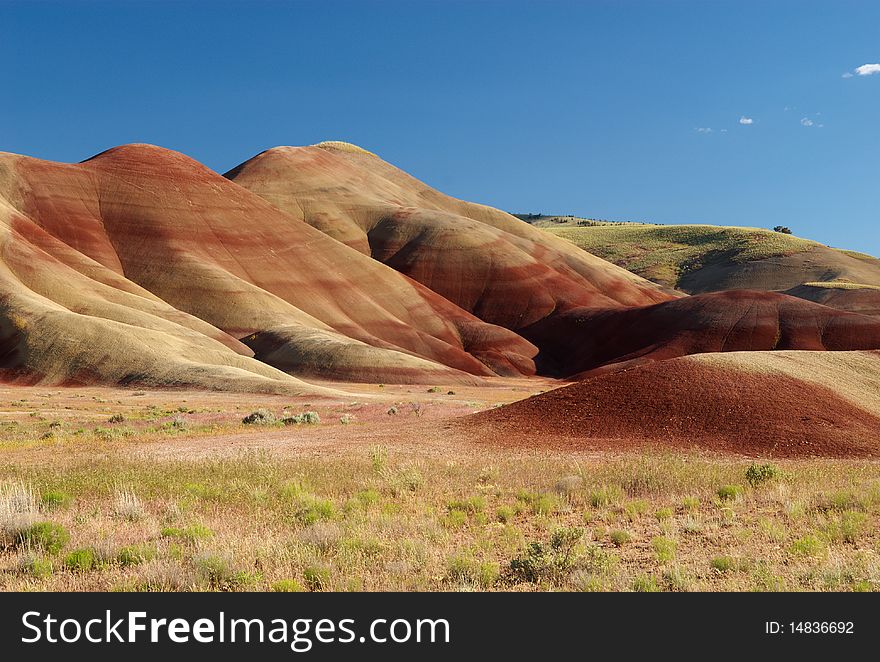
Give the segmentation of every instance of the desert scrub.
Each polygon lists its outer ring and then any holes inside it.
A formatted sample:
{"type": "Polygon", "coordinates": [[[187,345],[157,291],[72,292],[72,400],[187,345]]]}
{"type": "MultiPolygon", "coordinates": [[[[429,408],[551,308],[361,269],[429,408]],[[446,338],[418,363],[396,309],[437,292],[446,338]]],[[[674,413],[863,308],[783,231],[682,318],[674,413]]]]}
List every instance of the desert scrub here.
{"type": "Polygon", "coordinates": [[[51,511],[68,507],[71,503],[72,499],[69,494],[61,490],[44,490],[40,496],[40,504],[42,508],[47,511],[51,511]]]}
{"type": "Polygon", "coordinates": [[[417,466],[409,465],[403,465],[395,472],[387,477],[388,485],[391,491],[392,495],[396,497],[409,492],[415,492],[421,488],[424,483],[424,479],[420,470],[417,466]]]}
{"type": "Polygon", "coordinates": [[[632,590],[636,592],[660,592],[660,587],[655,577],[642,573],[634,577],[631,583],[632,590]]]}
{"type": "Polygon", "coordinates": [[[266,409],[261,408],[254,411],[243,418],[242,423],[246,425],[260,425],[265,426],[274,425],[276,421],[276,417],[273,413],[266,409]]]}
{"type": "Polygon", "coordinates": [[[113,509],[114,514],[119,518],[134,522],[143,518],[145,514],[145,510],[142,502],[130,488],[125,488],[117,487],[114,492],[113,509]]]}
{"type": "Polygon", "coordinates": [[[540,493],[533,493],[525,491],[519,491],[516,496],[517,500],[529,506],[533,514],[538,515],[548,515],[552,513],[556,510],[557,502],[553,495],[540,493]]]}
{"type": "Polygon", "coordinates": [[[447,579],[454,582],[469,583],[484,589],[489,588],[499,579],[500,574],[498,564],[493,562],[482,562],[478,560],[469,552],[462,552],[450,557],[447,567],[447,579]]]}
{"type": "Polygon", "coordinates": [[[380,503],[381,499],[380,493],[375,488],[366,488],[357,492],[354,497],[354,501],[359,507],[365,511],[380,503]]]}
{"type": "Polygon", "coordinates": [[[197,523],[184,527],[163,527],[160,532],[161,537],[172,538],[189,543],[193,543],[209,539],[214,536],[214,532],[209,528],[201,524],[197,523]]]}
{"type": "Polygon", "coordinates": [[[667,507],[663,507],[665,508],[658,509],[655,514],[656,517],[659,522],[663,522],[670,519],[674,516],[674,509],[667,507]]]}
{"type": "Polygon", "coordinates": [[[320,422],[320,417],[318,413],[313,411],[307,411],[295,415],[283,418],[281,422],[285,425],[318,425],[320,422]]]}
{"type": "Polygon", "coordinates": [[[800,538],[791,544],[789,549],[790,553],[795,556],[817,558],[825,556],[827,548],[824,542],[816,536],[808,535],[800,538]]]}
{"type": "Polygon", "coordinates": [[[719,487],[716,493],[717,497],[722,501],[733,501],[739,499],[743,491],[741,485],[730,484],[719,487]]]}
{"type": "Polygon", "coordinates": [[[485,508],[485,498],[479,495],[451,501],[446,505],[449,512],[457,510],[470,514],[474,514],[482,512],[485,508]]]}
{"type": "Polygon", "coordinates": [[[74,572],[87,572],[93,569],[97,564],[94,551],[92,549],[84,548],[75,550],[67,554],[64,559],[64,565],[67,570],[74,572]]]}
{"type": "Polygon", "coordinates": [[[297,581],[293,579],[282,579],[271,584],[270,589],[273,592],[302,592],[304,589],[302,585],[297,581]]]}
{"type": "Polygon", "coordinates": [[[622,530],[613,530],[609,535],[611,542],[617,547],[622,547],[626,544],[632,540],[632,535],[628,531],[622,530]]]}
{"type": "Polygon", "coordinates": [[[510,522],[514,518],[516,514],[516,510],[511,507],[506,505],[502,505],[497,508],[496,513],[496,517],[497,521],[504,523],[510,522]]]}
{"type": "Polygon", "coordinates": [[[710,563],[711,568],[716,572],[721,574],[729,572],[736,568],[736,560],[730,556],[720,556],[712,559],[710,563]]]}
{"type": "Polygon", "coordinates": [[[590,505],[594,508],[606,507],[617,503],[623,497],[623,492],[621,488],[617,486],[605,486],[593,491],[590,495],[590,505]]]}
{"type": "Polygon", "coordinates": [[[678,286],[682,276],[691,271],[720,261],[739,263],[794,254],[819,246],[816,242],[760,228],[689,225],[615,224],[593,226],[550,228],[546,230],[590,252],[651,280],[672,287],[678,286]]]}
{"type": "Polygon", "coordinates": [[[584,481],[582,477],[578,475],[569,475],[558,480],[554,486],[554,492],[563,497],[570,498],[583,489],[584,481]]]}
{"type": "Polygon", "coordinates": [[[662,576],[663,583],[666,590],[678,592],[687,592],[693,589],[694,581],[690,574],[678,564],[670,566],[664,570],[662,576]]]}
{"type": "Polygon", "coordinates": [[[309,525],[322,520],[328,520],[334,518],[336,514],[336,510],[332,501],[317,496],[311,493],[304,484],[298,482],[288,483],[282,491],[281,497],[290,504],[293,519],[304,525],[309,525]]]}
{"type": "Polygon", "coordinates": [[[745,477],[748,483],[754,488],[762,484],[773,480],[779,477],[780,473],[778,468],[771,464],[762,464],[760,465],[752,463],[747,469],[745,473],[745,477]]]}
{"type": "Polygon", "coordinates": [[[381,446],[372,446],[369,451],[369,457],[373,471],[377,474],[382,474],[385,470],[387,465],[388,457],[387,449],[381,446]]]}
{"type": "Polygon", "coordinates": [[[50,554],[57,554],[65,547],[71,537],[68,532],[62,525],[49,521],[43,521],[32,524],[18,531],[15,537],[15,543],[19,546],[26,546],[44,550],[50,554]]]}
{"type": "Polygon", "coordinates": [[[193,563],[199,576],[207,583],[209,587],[215,590],[227,591],[239,589],[252,585],[258,581],[259,577],[247,571],[236,568],[231,554],[218,552],[205,551],[193,556],[193,563]]]}
{"type": "Polygon", "coordinates": [[[324,522],[316,522],[309,525],[299,532],[297,537],[300,542],[304,544],[315,548],[322,552],[326,552],[335,547],[339,544],[343,537],[342,530],[335,524],[324,522]]]}
{"type": "Polygon", "coordinates": [[[53,566],[52,561],[33,552],[26,552],[19,558],[18,569],[19,573],[30,576],[37,579],[44,579],[50,576],[53,571],[53,566]]]}
{"type": "Polygon", "coordinates": [[[305,583],[309,591],[316,592],[329,590],[331,581],[331,573],[330,568],[324,565],[312,565],[305,568],[303,574],[305,583]]]}
{"type": "Polygon", "coordinates": [[[583,530],[579,528],[560,528],[553,532],[547,545],[536,541],[528,544],[522,556],[513,559],[509,562],[507,570],[507,578],[515,582],[537,582],[543,579],[557,579],[563,574],[569,571],[578,557],[576,548],[583,535],[583,530]]]}
{"type": "Polygon", "coordinates": [[[19,481],[0,483],[0,525],[5,529],[15,527],[26,519],[36,517],[38,513],[38,500],[32,488],[28,485],[19,481]]]}
{"type": "Polygon", "coordinates": [[[652,546],[655,552],[658,562],[663,563],[667,563],[672,561],[675,559],[676,549],[676,542],[670,538],[663,536],[658,536],[652,539],[652,546]]]}
{"type": "Polygon", "coordinates": [[[181,416],[175,416],[172,420],[164,423],[161,428],[164,431],[168,433],[177,433],[186,431],[188,429],[189,425],[186,419],[181,416]]]}
{"type": "Polygon", "coordinates": [[[155,545],[146,543],[134,545],[126,546],[118,550],[115,561],[122,567],[138,565],[157,558],[158,553],[155,545]]]}

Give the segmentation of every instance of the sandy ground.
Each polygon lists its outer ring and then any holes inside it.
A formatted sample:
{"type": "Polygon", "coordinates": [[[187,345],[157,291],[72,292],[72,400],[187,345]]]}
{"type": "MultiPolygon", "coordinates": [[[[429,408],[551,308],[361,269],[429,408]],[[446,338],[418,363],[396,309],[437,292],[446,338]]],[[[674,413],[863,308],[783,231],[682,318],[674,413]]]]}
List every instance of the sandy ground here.
{"type": "MultiPolygon", "coordinates": [[[[150,390],[100,387],[60,388],[0,386],[0,463],[9,464],[74,461],[83,449],[95,453],[94,431],[116,431],[101,438],[100,453],[128,457],[166,459],[226,457],[251,452],[266,452],[283,457],[316,456],[341,453],[359,446],[393,445],[397,452],[428,456],[453,456],[457,453],[482,451],[451,428],[450,421],[562,386],[566,383],[547,379],[497,379],[484,386],[429,386],[323,383],[351,394],[343,399],[177,390],[150,390]],[[244,415],[261,408],[280,416],[307,411],[318,411],[322,424],[313,426],[245,426],[240,423],[244,415]],[[181,417],[188,427],[175,435],[162,431],[162,427],[181,417]],[[111,423],[113,415],[122,415],[123,422],[111,423]],[[352,422],[343,425],[341,417],[348,416],[352,422]]],[[[526,456],[536,451],[524,449],[526,456]]]]}

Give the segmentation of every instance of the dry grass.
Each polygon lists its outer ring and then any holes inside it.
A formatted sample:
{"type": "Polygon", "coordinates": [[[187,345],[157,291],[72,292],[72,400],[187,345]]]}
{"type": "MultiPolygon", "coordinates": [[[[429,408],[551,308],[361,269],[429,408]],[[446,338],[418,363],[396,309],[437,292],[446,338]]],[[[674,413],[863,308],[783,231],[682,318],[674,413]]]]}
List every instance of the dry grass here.
{"type": "Polygon", "coordinates": [[[779,471],[749,470],[750,460],[650,452],[639,455],[519,454],[461,445],[449,449],[440,438],[408,440],[407,423],[438,421],[473,410],[477,394],[507,401],[532,394],[533,383],[517,382],[498,390],[466,389],[462,403],[415,387],[375,386],[387,401],[319,404],[285,398],[186,393],[173,394],[104,389],[7,389],[0,415],[0,557],[0,590],[419,590],[442,591],[473,590],[880,590],[880,463],[819,460],[775,463],[779,471]],[[314,426],[244,426],[242,416],[262,406],[281,417],[316,408],[322,422],[314,426]],[[231,443],[230,435],[260,443],[248,452],[231,443]],[[420,398],[424,411],[418,417],[404,403],[420,398]],[[339,417],[357,411],[356,421],[344,426],[339,417]],[[397,417],[385,414],[390,402],[401,405],[397,417]],[[187,426],[167,425],[185,417],[187,426]]]}
{"type": "Polygon", "coordinates": [[[845,281],[819,281],[817,282],[807,282],[803,285],[810,287],[847,290],[870,289],[880,290],[880,286],[860,283],[856,283],[845,281]]]}
{"type": "Polygon", "coordinates": [[[65,549],[54,555],[7,542],[0,558],[0,586],[5,590],[287,590],[292,586],[322,590],[880,590],[880,464],[818,460],[778,463],[779,472],[749,472],[767,478],[752,487],[746,477],[750,462],[677,455],[617,456],[575,462],[564,457],[516,457],[481,455],[450,460],[396,456],[394,449],[365,448],[336,457],[282,460],[261,453],[216,460],[123,460],[85,451],[79,461],[63,466],[3,467],[0,508],[62,525],[72,535],[65,549]],[[47,490],[69,494],[69,504],[47,512],[33,495],[47,490]],[[138,503],[138,517],[120,517],[120,504],[138,503]],[[531,575],[516,564],[537,558],[537,570],[531,575]],[[539,543],[542,556],[530,557],[530,543],[539,543]]]}
{"type": "Polygon", "coordinates": [[[354,144],[342,141],[323,141],[311,146],[324,149],[328,149],[352,153],[359,153],[372,156],[376,156],[375,154],[354,144]]]}
{"type": "Polygon", "coordinates": [[[602,224],[588,227],[547,228],[550,232],[573,243],[583,249],[653,281],[674,287],[684,273],[703,267],[715,261],[739,263],[795,254],[821,245],[816,242],[768,230],[753,228],[698,225],[602,224]]]}

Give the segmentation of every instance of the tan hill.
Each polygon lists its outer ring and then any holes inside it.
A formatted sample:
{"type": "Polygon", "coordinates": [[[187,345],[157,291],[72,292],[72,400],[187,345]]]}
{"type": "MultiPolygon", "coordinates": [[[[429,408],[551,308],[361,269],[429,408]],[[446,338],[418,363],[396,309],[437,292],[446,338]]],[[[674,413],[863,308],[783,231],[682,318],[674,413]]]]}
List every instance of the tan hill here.
{"type": "Polygon", "coordinates": [[[326,376],[358,380],[472,381],[474,375],[533,373],[534,346],[511,332],[483,322],[420,285],[267,204],[263,200],[182,154],[147,145],[130,145],[110,150],[80,164],[60,164],[7,154],[0,157],[2,330],[6,374],[53,382],[134,381],[215,386],[235,382],[248,391],[258,382],[271,389],[301,388],[306,385],[255,359],[247,342],[279,359],[280,366],[301,376],[326,376]],[[287,349],[281,356],[266,338],[282,339],[287,349]],[[329,349],[337,360],[325,361],[329,349]]]}
{"type": "Polygon", "coordinates": [[[650,282],[573,247],[498,210],[452,198],[433,189],[371,153],[346,143],[325,143],[307,147],[278,147],[259,154],[225,175],[291,215],[301,219],[334,238],[402,272],[488,322],[517,330],[561,311],[581,306],[608,307],[657,303],[674,297],[650,282]]]}
{"type": "Polygon", "coordinates": [[[762,456],[880,456],[876,433],[880,428],[880,352],[799,352],[739,352],[685,357],[623,369],[456,421],[452,425],[460,434],[493,445],[610,450],[622,450],[647,445],[704,449],[762,456]]]}
{"type": "Polygon", "coordinates": [[[544,231],[569,241],[588,252],[602,257],[653,281],[691,294],[734,289],[787,290],[808,282],[844,281],[880,286],[880,260],[867,255],[834,249],[816,242],[764,229],[702,225],[658,225],[631,223],[609,223],[583,226],[551,224],[544,231]]]}

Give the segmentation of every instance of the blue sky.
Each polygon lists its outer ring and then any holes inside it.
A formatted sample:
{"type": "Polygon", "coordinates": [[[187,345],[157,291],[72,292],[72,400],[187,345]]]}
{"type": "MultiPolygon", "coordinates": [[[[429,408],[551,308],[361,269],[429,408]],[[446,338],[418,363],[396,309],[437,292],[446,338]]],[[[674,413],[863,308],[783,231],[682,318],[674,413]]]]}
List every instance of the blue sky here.
{"type": "Polygon", "coordinates": [[[75,162],[113,145],[146,141],[182,151],[222,172],[269,146],[337,139],[358,143],[445,192],[512,211],[573,213],[607,219],[791,227],[799,234],[833,245],[880,254],[880,74],[856,67],[880,62],[880,2],[794,1],[440,2],[212,2],[20,3],[0,2],[0,150],[75,162]]]}

